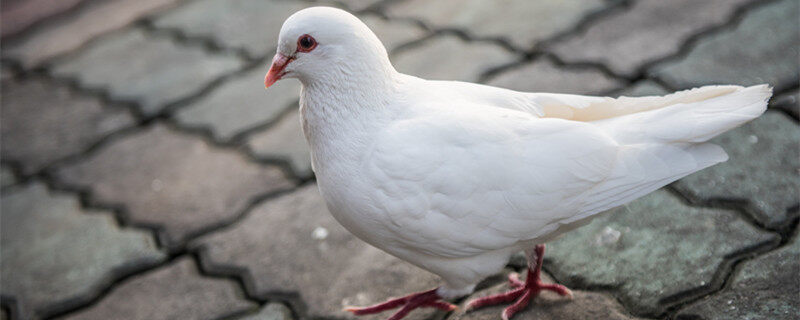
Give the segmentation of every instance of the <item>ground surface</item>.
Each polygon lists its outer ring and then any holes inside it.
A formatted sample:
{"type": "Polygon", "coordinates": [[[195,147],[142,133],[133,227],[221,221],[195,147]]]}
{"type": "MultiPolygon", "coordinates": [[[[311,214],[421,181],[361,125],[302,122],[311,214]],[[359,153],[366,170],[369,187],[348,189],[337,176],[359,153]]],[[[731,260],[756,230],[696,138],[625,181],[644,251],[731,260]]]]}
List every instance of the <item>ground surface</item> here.
{"type": "MultiPolygon", "coordinates": [[[[366,21],[386,44],[398,70],[427,78],[474,81],[521,90],[610,95],[660,94],[704,84],[772,84],[776,93],[765,116],[715,139],[730,152],[731,161],[693,175],[604,216],[550,244],[544,266],[548,279],[568,285],[576,292],[573,302],[546,294],[515,319],[796,319],[800,313],[800,245],[797,234],[800,169],[798,114],[798,65],[800,42],[797,0],[587,0],[551,1],[505,0],[356,0],[339,2],[284,0],[6,0],[2,6],[2,258],[2,319],[343,319],[342,306],[366,304],[436,285],[437,278],[368,246],[351,236],[329,216],[318,194],[298,124],[296,81],[283,81],[265,93],[262,82],[282,21],[295,10],[319,4],[348,8],[366,21]]],[[[410,319],[498,319],[500,307],[469,313],[413,312],[410,319]]],[[[485,280],[475,297],[505,289],[502,274],[485,280]]],[[[505,272],[520,271],[523,265],[517,256],[505,272]]]]}

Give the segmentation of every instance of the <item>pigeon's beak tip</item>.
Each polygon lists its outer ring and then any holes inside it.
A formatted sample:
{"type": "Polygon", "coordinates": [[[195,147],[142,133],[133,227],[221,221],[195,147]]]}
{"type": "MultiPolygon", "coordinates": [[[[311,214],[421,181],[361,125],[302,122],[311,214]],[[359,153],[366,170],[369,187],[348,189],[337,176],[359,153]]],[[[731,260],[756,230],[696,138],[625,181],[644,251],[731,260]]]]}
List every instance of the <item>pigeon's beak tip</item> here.
{"type": "Polygon", "coordinates": [[[265,76],[264,84],[265,90],[267,89],[275,83],[279,79],[275,77],[270,77],[270,74],[267,74],[266,78],[265,76]]]}
{"type": "Polygon", "coordinates": [[[282,78],[286,74],[285,70],[286,66],[290,63],[292,59],[279,53],[277,53],[274,57],[270,68],[265,77],[264,84],[266,89],[282,78]]]}

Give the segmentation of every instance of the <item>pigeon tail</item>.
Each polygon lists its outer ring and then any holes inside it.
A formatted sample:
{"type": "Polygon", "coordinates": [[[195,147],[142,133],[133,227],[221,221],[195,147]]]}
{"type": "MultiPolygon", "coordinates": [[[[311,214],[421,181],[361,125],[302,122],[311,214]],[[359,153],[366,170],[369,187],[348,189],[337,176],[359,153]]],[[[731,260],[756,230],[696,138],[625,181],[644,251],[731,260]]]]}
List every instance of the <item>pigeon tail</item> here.
{"type": "Polygon", "coordinates": [[[597,213],[619,206],[636,199],[690,174],[727,160],[728,156],[721,147],[706,141],[724,132],[756,118],[766,110],[768,100],[772,89],[765,84],[746,88],[735,86],[711,86],[680,92],[670,96],[684,101],[657,109],[594,122],[620,144],[619,159],[611,174],[604,181],[588,191],[580,198],[584,201],[580,214],[558,222],[562,224],[570,224],[590,217],[597,213]],[[702,99],[692,101],[692,95],[696,95],[702,99]]]}
{"type": "Polygon", "coordinates": [[[634,200],[690,174],[727,160],[728,156],[722,148],[712,143],[663,145],[655,144],[624,146],[619,155],[620,160],[608,179],[590,190],[582,197],[584,204],[581,210],[582,214],[564,220],[560,224],[568,224],[585,219],[603,211],[611,209],[634,200]]]}
{"type": "Polygon", "coordinates": [[[681,97],[680,102],[656,109],[593,122],[601,127],[622,145],[649,143],[699,143],[704,142],[722,133],[760,116],[767,109],[767,102],[772,93],[772,89],[767,84],[748,87],[730,86],[710,86],[679,92],[671,96],[681,97]],[[702,100],[691,101],[692,96],[696,96],[702,100]]]}

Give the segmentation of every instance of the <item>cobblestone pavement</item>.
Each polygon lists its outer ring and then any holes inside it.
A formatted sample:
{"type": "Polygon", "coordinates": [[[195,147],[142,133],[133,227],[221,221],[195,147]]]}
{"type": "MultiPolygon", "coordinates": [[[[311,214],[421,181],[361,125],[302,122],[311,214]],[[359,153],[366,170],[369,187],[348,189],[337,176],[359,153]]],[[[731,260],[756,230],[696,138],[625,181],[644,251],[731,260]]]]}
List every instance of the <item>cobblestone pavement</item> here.
{"type": "MultiPolygon", "coordinates": [[[[750,84],[767,82],[776,88],[769,110],[762,118],[714,139],[728,151],[732,160],[688,177],[599,218],[551,243],[544,264],[546,276],[576,290],[572,302],[546,293],[515,319],[796,319],[800,313],[800,238],[797,231],[800,203],[800,130],[798,126],[798,66],[800,47],[797,0],[538,0],[316,0],[7,0],[2,2],[1,221],[2,319],[350,319],[341,306],[366,304],[436,285],[436,278],[361,242],[338,225],[327,212],[318,193],[297,118],[298,82],[284,80],[266,92],[261,84],[283,20],[294,11],[313,5],[339,6],[355,12],[381,37],[400,71],[428,78],[474,81],[521,90],[606,95],[649,95],[717,83],[750,84]]],[[[414,311],[410,319],[498,319],[499,307],[469,313],[414,311]]],[[[484,280],[473,297],[504,290],[504,274],[484,280]]],[[[510,262],[505,273],[523,270],[519,255],[510,262]]]]}

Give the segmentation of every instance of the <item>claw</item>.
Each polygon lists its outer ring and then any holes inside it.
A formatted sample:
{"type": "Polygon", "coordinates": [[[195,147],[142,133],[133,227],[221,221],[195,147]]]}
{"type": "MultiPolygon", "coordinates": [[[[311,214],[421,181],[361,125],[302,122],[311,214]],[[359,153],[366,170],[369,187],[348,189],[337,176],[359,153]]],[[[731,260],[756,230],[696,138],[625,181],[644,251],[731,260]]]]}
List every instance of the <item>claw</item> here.
{"type": "Polygon", "coordinates": [[[509,285],[513,288],[519,288],[524,286],[525,284],[519,278],[519,274],[515,272],[511,272],[508,276],[509,285]]]}
{"type": "Polygon", "coordinates": [[[569,289],[565,287],[563,288],[567,291],[565,295],[569,300],[573,300],[574,299],[574,295],[572,291],[572,290],[569,289]]]}
{"type": "Polygon", "coordinates": [[[529,301],[536,297],[541,291],[546,290],[553,291],[562,296],[573,298],[573,294],[571,290],[562,285],[541,283],[540,272],[544,250],[544,245],[539,245],[535,247],[536,257],[536,262],[535,267],[528,269],[528,275],[524,283],[519,280],[519,275],[515,273],[510,274],[508,278],[512,290],[507,292],[475,299],[469,302],[466,307],[466,311],[468,311],[485,306],[494,305],[514,302],[502,311],[501,318],[504,320],[509,320],[515,314],[527,307],[529,301]]]}
{"type": "Polygon", "coordinates": [[[422,307],[430,307],[446,311],[452,311],[458,308],[455,305],[442,301],[440,296],[436,293],[437,289],[431,290],[412,294],[404,297],[392,299],[382,303],[367,307],[355,307],[349,306],[344,308],[343,311],[350,312],[356,315],[364,315],[377,313],[400,307],[401,308],[388,319],[392,320],[398,320],[404,317],[414,309],[422,307]]]}

